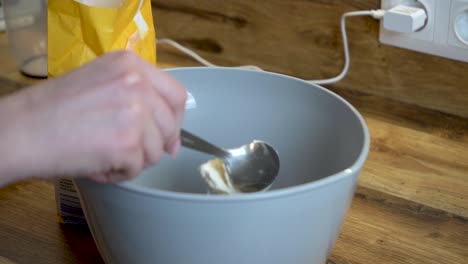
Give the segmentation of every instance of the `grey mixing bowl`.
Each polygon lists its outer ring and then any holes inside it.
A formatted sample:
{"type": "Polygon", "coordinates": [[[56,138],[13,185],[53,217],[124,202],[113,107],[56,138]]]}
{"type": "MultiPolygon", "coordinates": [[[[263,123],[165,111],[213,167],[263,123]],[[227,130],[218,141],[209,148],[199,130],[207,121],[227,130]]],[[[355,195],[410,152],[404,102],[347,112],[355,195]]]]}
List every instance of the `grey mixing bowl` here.
{"type": "Polygon", "coordinates": [[[184,84],[196,100],[196,107],[187,111],[183,127],[223,147],[236,147],[256,139],[267,141],[276,148],[280,155],[281,165],[279,176],[269,191],[259,193],[228,196],[206,195],[207,188],[197,171],[198,166],[212,157],[184,148],[176,159],[166,158],[133,181],[117,184],[101,184],[86,180],[76,180],[87,220],[100,252],[107,263],[205,264],[210,263],[241,264],[319,264],[324,263],[337,238],[354,193],[358,177],[369,150],[369,134],[364,120],[352,106],[340,97],[320,87],[295,78],[273,73],[227,68],[181,68],[168,71],[184,84]]]}

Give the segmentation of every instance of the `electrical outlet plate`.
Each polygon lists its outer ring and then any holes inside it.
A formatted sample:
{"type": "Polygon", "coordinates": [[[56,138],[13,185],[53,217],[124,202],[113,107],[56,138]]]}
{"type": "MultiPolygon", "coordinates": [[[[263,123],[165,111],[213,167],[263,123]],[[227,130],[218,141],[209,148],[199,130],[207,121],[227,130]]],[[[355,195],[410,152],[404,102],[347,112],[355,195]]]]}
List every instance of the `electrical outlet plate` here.
{"type": "Polygon", "coordinates": [[[425,8],[428,14],[428,19],[424,28],[418,32],[412,33],[401,33],[388,31],[383,28],[383,22],[381,22],[380,31],[380,42],[385,44],[407,49],[439,56],[461,61],[468,62],[468,41],[467,37],[468,25],[468,0],[381,0],[381,8],[387,10],[399,4],[419,5],[425,8]]]}

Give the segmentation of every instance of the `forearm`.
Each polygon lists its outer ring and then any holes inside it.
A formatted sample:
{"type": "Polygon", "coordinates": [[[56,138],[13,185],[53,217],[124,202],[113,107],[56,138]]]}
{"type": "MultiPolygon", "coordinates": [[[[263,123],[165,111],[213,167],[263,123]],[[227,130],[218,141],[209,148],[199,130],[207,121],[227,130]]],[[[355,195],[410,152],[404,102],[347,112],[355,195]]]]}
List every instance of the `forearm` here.
{"type": "Polygon", "coordinates": [[[21,91],[14,94],[0,98],[0,186],[3,186],[9,183],[23,179],[27,177],[24,163],[22,161],[25,157],[27,149],[26,147],[25,130],[28,128],[22,127],[25,121],[25,114],[27,111],[27,106],[25,98],[26,92],[21,91]]]}

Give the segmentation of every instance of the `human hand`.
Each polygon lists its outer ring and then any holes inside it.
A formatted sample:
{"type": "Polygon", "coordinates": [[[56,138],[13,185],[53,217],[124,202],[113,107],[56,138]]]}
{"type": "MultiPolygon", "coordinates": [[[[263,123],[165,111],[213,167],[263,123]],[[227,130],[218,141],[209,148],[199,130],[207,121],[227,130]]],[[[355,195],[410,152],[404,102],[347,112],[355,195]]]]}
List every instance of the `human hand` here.
{"type": "Polygon", "coordinates": [[[3,166],[3,171],[12,177],[11,181],[28,177],[61,176],[90,177],[101,182],[114,182],[132,178],[139,174],[144,168],[156,164],[166,152],[175,156],[180,146],[179,133],[183,117],[186,95],[185,88],[168,74],[129,52],[121,51],[108,54],[70,73],[26,89],[0,101],[0,122],[6,125],[0,131],[0,148],[9,150],[9,154],[3,166]]]}

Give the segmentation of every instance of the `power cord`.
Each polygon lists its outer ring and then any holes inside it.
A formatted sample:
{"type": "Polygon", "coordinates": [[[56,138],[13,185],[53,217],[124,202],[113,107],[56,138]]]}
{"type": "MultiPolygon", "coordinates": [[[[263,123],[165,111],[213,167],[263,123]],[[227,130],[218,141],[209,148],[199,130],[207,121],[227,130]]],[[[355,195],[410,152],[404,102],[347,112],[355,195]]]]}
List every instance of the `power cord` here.
{"type": "MultiPolygon", "coordinates": [[[[222,66],[216,65],[208,61],[199,55],[195,52],[183,46],[177,42],[171,39],[165,38],[161,38],[163,39],[157,39],[157,44],[166,44],[172,46],[181,52],[190,57],[201,64],[205,66],[212,67],[224,67],[222,66]]],[[[250,65],[244,65],[242,66],[235,66],[232,68],[241,68],[255,70],[261,71],[262,69],[256,66],[250,65]]]]}
{"type": "Polygon", "coordinates": [[[376,19],[380,19],[384,17],[385,11],[383,10],[371,10],[367,11],[356,11],[344,13],[341,18],[341,29],[343,45],[344,55],[345,61],[344,66],[340,74],[335,77],[326,79],[316,80],[310,80],[307,82],[320,85],[335,83],[341,81],[345,77],[349,70],[350,64],[350,60],[348,40],[347,36],[346,27],[346,20],[348,17],[365,16],[371,16],[376,19]]]}
{"type": "MultiPolygon", "coordinates": [[[[385,10],[370,10],[366,11],[356,11],[344,13],[341,18],[341,30],[343,42],[343,46],[344,54],[345,61],[344,66],[340,74],[335,77],[326,79],[316,80],[310,80],[307,82],[320,85],[329,84],[337,82],[341,80],[345,77],[349,70],[350,64],[350,60],[348,40],[346,30],[346,20],[348,17],[365,16],[370,16],[374,18],[379,20],[383,18],[385,14],[385,10]]],[[[175,41],[171,39],[164,38],[157,40],[157,44],[166,44],[172,46],[178,50],[183,53],[205,66],[212,67],[223,67],[211,63],[199,55],[195,52],[183,46],[175,41]]],[[[261,71],[262,69],[256,66],[250,65],[246,65],[242,66],[237,66],[233,68],[243,68],[248,69],[257,70],[261,71]]]]}

